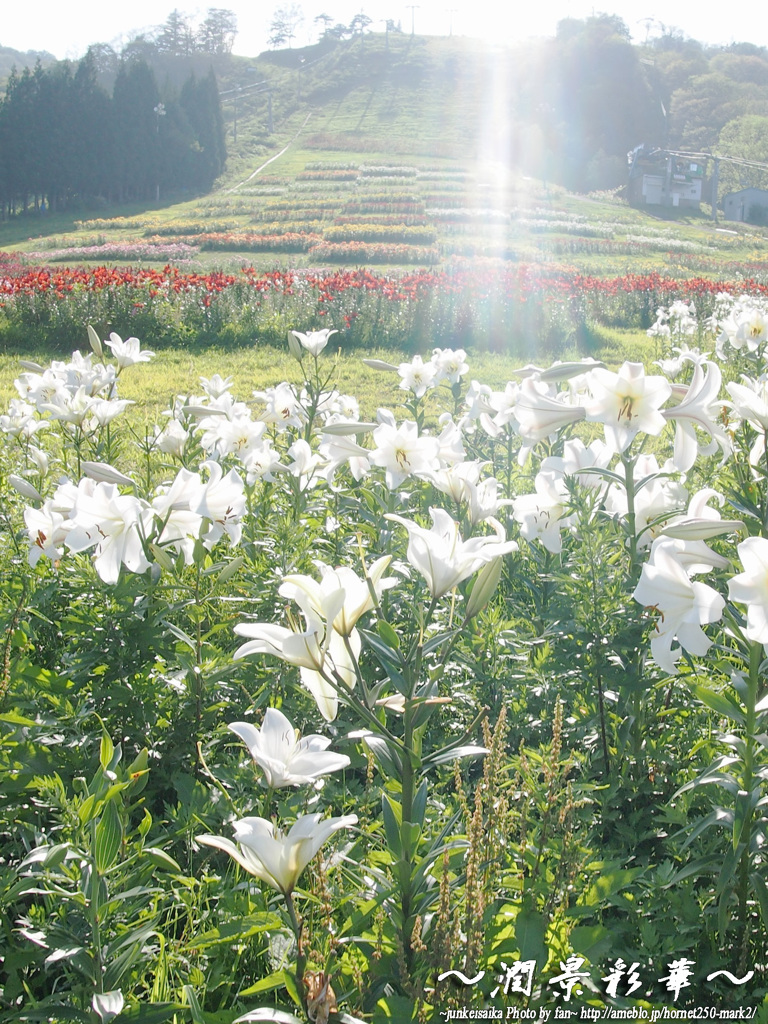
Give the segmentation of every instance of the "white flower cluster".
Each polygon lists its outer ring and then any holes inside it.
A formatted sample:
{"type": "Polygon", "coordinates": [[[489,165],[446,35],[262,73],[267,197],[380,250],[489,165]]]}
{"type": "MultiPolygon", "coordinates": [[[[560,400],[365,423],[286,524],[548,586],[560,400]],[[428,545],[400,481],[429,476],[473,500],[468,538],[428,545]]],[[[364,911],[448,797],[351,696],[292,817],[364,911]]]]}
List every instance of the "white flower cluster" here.
{"type": "MultiPolygon", "coordinates": [[[[435,600],[517,547],[497,518],[508,505],[523,538],[559,555],[566,531],[575,531],[572,487],[590,488],[601,512],[631,525],[634,552],[650,552],[634,596],[662,613],[651,650],[659,665],[672,672],[683,648],[699,654],[709,643],[700,627],[720,617],[723,602],[714,590],[691,577],[723,564],[706,539],[740,529],[740,522],[721,520],[709,488],[690,497],[683,480],[699,458],[719,454],[722,464],[732,455],[736,428],[747,423],[755,436],[749,458],[754,465],[768,458],[768,376],[726,384],[727,399],[721,398],[722,374],[716,363],[681,340],[698,332],[693,306],[680,302],[659,311],[655,333],[680,341],[675,359],[658,363],[664,375],[648,374],[640,363],[626,362],[615,372],[592,360],[526,367],[500,390],[472,380],[461,399],[460,382],[469,370],[463,350],[435,349],[428,362],[419,357],[398,365],[368,359],[373,368],[395,373],[416,402],[441,382],[451,387],[456,415],[442,414],[434,431],[380,408],[374,423],[361,422],[357,400],[334,390],[298,389],[288,382],[254,392],[251,403],[235,400],[231,380],[217,375],[202,380],[203,394],[177,398],[147,444],[185,465],[144,496],[132,478],[101,462],[80,463],[81,478],[50,481],[51,455],[36,444],[39,432],[57,423],[67,436],[88,438],[126,408],[117,397],[116,382],[124,367],[150,358],[134,339],[109,338],[114,365],[76,353],[68,363],[53,363],[48,369],[28,364],[16,383],[19,396],[0,419],[0,429],[24,449],[27,468],[10,480],[32,504],[24,512],[32,566],[44,556],[58,564],[66,552],[91,552],[96,571],[106,583],[115,583],[122,569],[142,573],[152,565],[169,566],[170,555],[191,565],[200,546],[209,551],[222,539],[239,543],[248,489],[282,479],[294,497],[323,486],[336,490],[340,473],[359,481],[372,478],[388,490],[391,510],[409,481],[425,482],[454,505],[474,536],[463,537],[457,520],[444,508],[431,508],[431,530],[396,513],[388,517],[408,532],[407,558],[435,600]],[[602,438],[565,438],[560,455],[541,460],[530,493],[507,497],[485,461],[467,457],[467,446],[479,431],[494,439],[516,439],[520,466],[538,443],[583,423],[602,426],[602,438]],[[672,446],[666,464],[640,449],[644,436],[660,437],[668,428],[672,446]],[[198,471],[185,467],[198,458],[198,471]]],[[[269,653],[297,666],[326,720],[336,715],[339,686],[353,688],[359,639],[354,622],[392,581],[382,576],[389,559],[377,561],[366,583],[349,569],[320,566],[321,580],[288,576],[279,592],[300,607],[304,628],[245,622],[237,631],[250,639],[237,654],[269,653]]],[[[713,328],[719,333],[718,350],[761,354],[768,332],[768,312],[757,302],[719,297],[713,328]]],[[[334,331],[292,332],[291,347],[300,362],[308,354],[316,363],[334,331]]],[[[732,582],[732,600],[743,601],[749,587],[743,575],[732,582]]],[[[764,635],[750,606],[748,636],[764,635]]],[[[103,356],[102,344],[91,334],[95,355],[103,356]]]]}
{"type": "Polygon", "coordinates": [[[202,467],[209,478],[203,482],[200,474],[181,469],[169,486],[159,488],[150,501],[120,491],[117,483],[104,479],[113,475],[120,483],[133,485],[133,481],[104,464],[89,464],[83,467],[93,475],[84,477],[76,484],[66,480],[38,507],[27,507],[24,517],[30,542],[29,563],[34,566],[43,554],[56,563],[62,558],[65,548],[74,553],[92,550],[95,569],[104,582],[115,584],[123,566],[131,572],[144,573],[156,559],[162,564],[168,550],[182,555],[187,565],[193,563],[195,544],[199,541],[210,550],[225,533],[232,543],[239,542],[241,531],[240,521],[245,505],[243,482],[233,470],[223,476],[221,465],[207,461],[202,467]]]}
{"type": "MultiPolygon", "coordinates": [[[[249,873],[287,896],[291,894],[300,876],[325,842],[335,831],[353,826],[358,820],[356,814],[323,819],[319,812],[300,816],[286,833],[273,822],[256,816],[236,820],[233,824],[236,842],[224,837],[207,834],[196,837],[198,842],[226,852],[249,873]]],[[[271,789],[315,783],[322,775],[345,768],[350,762],[349,757],[328,751],[331,740],[315,734],[300,738],[285,715],[275,708],[267,708],[260,730],[248,722],[231,723],[229,728],[245,742],[255,763],[263,770],[267,786],[271,789]]]]}

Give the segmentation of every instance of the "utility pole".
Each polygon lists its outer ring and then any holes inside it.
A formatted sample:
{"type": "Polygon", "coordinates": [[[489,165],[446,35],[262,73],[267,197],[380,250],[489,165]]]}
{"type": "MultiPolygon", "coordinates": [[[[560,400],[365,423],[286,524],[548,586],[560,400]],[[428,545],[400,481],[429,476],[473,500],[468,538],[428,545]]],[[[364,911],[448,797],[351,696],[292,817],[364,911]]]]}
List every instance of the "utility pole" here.
{"type": "MultiPolygon", "coordinates": [[[[166,115],[166,111],[164,103],[160,102],[154,107],[154,112],[156,116],[156,132],[158,139],[158,150],[160,145],[159,141],[160,133],[160,119],[166,115]]],[[[160,202],[160,184],[158,179],[156,186],[156,202],[160,202]]]]}
{"type": "Polygon", "coordinates": [[[411,37],[413,37],[415,33],[415,10],[420,9],[420,5],[410,4],[412,5],[405,5],[412,11],[412,28],[411,37]]]}
{"type": "Polygon", "coordinates": [[[714,165],[711,183],[711,199],[712,221],[717,223],[717,209],[719,186],[719,166],[720,158],[716,156],[714,159],[714,165]]]}

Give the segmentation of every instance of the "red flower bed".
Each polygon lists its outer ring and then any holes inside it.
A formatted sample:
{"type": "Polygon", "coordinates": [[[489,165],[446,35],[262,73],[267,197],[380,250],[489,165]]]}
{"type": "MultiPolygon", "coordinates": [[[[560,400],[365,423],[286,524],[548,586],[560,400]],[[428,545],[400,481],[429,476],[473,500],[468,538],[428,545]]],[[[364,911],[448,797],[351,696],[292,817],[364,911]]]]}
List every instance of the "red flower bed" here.
{"type": "MultiPolygon", "coordinates": [[[[21,347],[79,344],[87,323],[122,334],[141,336],[156,345],[185,343],[191,338],[222,343],[261,340],[283,341],[286,330],[308,328],[319,321],[347,333],[350,342],[406,345],[426,337],[438,344],[448,336],[466,345],[491,345],[535,355],[538,346],[555,347],[594,323],[646,329],[654,321],[656,309],[678,298],[695,301],[700,316],[708,314],[718,293],[767,295],[768,286],[753,278],[725,282],[698,277],[681,280],[653,273],[604,278],[584,274],[571,267],[515,264],[492,260],[452,263],[443,268],[387,274],[366,269],[258,271],[248,266],[235,273],[190,273],[168,265],[161,269],[121,267],[25,267],[0,255],[0,340],[21,347]]],[[[334,246],[325,243],[310,250],[313,259],[427,263],[438,258],[435,250],[417,246],[350,243],[334,246]]],[[[286,236],[275,236],[275,242],[286,242],[286,236]]]]}

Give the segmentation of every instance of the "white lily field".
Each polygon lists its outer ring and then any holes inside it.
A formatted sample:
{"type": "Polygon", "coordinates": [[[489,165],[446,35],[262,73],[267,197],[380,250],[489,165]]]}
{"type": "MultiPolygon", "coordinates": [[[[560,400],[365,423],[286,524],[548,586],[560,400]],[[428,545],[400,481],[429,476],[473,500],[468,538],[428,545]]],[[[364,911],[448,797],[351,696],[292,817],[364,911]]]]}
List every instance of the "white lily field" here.
{"type": "Polygon", "coordinates": [[[0,737],[3,843],[0,865],[2,1021],[366,1022],[548,1017],[553,1008],[628,1013],[649,1021],[679,1009],[768,1020],[766,838],[768,795],[768,483],[767,300],[722,292],[704,313],[680,299],[661,307],[649,331],[659,359],[610,365],[590,357],[522,367],[507,384],[479,383],[466,350],[440,347],[397,361],[367,359],[387,406],[361,417],[358,397],[339,389],[332,328],[288,332],[284,379],[238,394],[223,365],[149,421],[120,396],[128,382],[139,395],[153,355],[139,341],[87,330],[90,348],[46,365],[23,359],[0,423],[2,438],[2,650],[0,737]]]}

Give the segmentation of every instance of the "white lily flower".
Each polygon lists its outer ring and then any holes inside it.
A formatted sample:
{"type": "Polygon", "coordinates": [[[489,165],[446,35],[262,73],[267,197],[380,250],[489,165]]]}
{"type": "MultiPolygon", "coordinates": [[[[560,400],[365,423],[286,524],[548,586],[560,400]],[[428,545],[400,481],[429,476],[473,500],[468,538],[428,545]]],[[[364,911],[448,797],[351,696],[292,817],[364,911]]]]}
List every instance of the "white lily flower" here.
{"type": "Polygon", "coordinates": [[[324,419],[324,428],[333,423],[352,425],[353,430],[348,431],[360,430],[358,422],[360,418],[359,402],[354,396],[334,392],[331,399],[323,404],[322,412],[324,419]]]}
{"type": "Polygon", "coordinates": [[[516,497],[513,502],[513,517],[521,526],[521,535],[530,543],[534,540],[539,540],[550,553],[560,553],[562,549],[561,530],[572,522],[572,518],[564,515],[568,500],[568,491],[563,479],[554,473],[544,471],[538,473],[535,479],[535,493],[516,497]]]}
{"type": "Polygon", "coordinates": [[[322,775],[345,768],[350,764],[349,756],[327,751],[331,742],[329,738],[316,734],[300,737],[288,719],[280,710],[271,707],[266,710],[261,728],[257,729],[253,724],[244,722],[230,723],[228,727],[246,744],[253,759],[264,773],[266,785],[271,789],[314,783],[322,775]]]}
{"type": "Polygon", "coordinates": [[[602,470],[607,468],[613,455],[609,447],[600,439],[594,439],[587,448],[580,438],[571,438],[564,443],[562,457],[548,456],[542,460],[540,470],[546,472],[551,472],[564,477],[574,477],[580,486],[598,490],[605,490],[608,485],[606,480],[596,473],[583,472],[591,469],[602,470]]]}
{"type": "Polygon", "coordinates": [[[463,442],[463,435],[460,425],[454,421],[450,414],[444,412],[438,421],[442,431],[435,437],[438,443],[438,461],[441,466],[451,466],[464,462],[466,455],[463,442]]]}
{"type": "Polygon", "coordinates": [[[171,486],[159,489],[152,501],[152,507],[162,526],[162,531],[155,539],[155,543],[163,547],[169,547],[178,552],[183,552],[186,564],[192,564],[194,560],[195,543],[200,536],[203,525],[203,517],[198,511],[192,511],[190,504],[198,501],[202,486],[199,475],[183,468],[177,474],[171,486]]]}
{"type": "Polygon", "coordinates": [[[301,427],[307,420],[307,413],[294,389],[290,383],[282,382],[275,387],[253,392],[254,397],[265,404],[265,410],[257,417],[268,425],[274,425],[278,431],[284,431],[291,427],[301,427]]]}
{"type": "Polygon", "coordinates": [[[434,527],[427,529],[398,515],[388,514],[385,518],[403,525],[409,533],[407,556],[409,562],[424,578],[433,598],[439,598],[480,569],[486,562],[518,549],[516,542],[506,540],[503,528],[499,522],[492,519],[488,520],[495,532],[495,537],[477,537],[464,541],[460,535],[458,523],[442,508],[430,508],[434,527]]]}
{"type": "Polygon", "coordinates": [[[526,442],[533,444],[568,425],[585,418],[585,409],[581,406],[570,404],[563,400],[567,395],[566,391],[554,398],[549,394],[546,385],[541,384],[533,378],[526,378],[520,383],[514,406],[514,415],[517,422],[517,431],[526,442]]]}
{"type": "Polygon", "coordinates": [[[731,341],[734,347],[741,349],[745,344],[750,352],[756,352],[760,345],[768,339],[768,315],[762,310],[754,306],[749,306],[735,316],[736,329],[731,341]]]}
{"type": "Polygon", "coordinates": [[[61,383],[57,375],[49,368],[43,370],[39,368],[40,372],[31,371],[22,373],[14,381],[14,385],[22,401],[31,402],[36,406],[40,403],[49,401],[61,387],[61,383]]]}
{"type": "Polygon", "coordinates": [[[728,569],[731,565],[730,560],[714,552],[703,540],[685,539],[662,534],[653,541],[651,548],[650,560],[655,562],[657,550],[661,549],[665,551],[681,565],[689,577],[706,572],[710,572],[714,568],[728,569]]]}
{"type": "MultiPolygon", "coordinates": [[[[286,577],[279,590],[281,596],[294,600],[302,611],[306,628],[303,632],[265,623],[244,623],[235,627],[235,632],[252,639],[235,652],[235,659],[255,653],[270,654],[300,668],[302,683],[313,695],[323,717],[330,722],[335,718],[338,710],[338,693],[332,677],[337,676],[348,690],[355,686],[357,678],[357,663],[361,648],[361,640],[355,626],[359,618],[374,606],[368,583],[347,566],[333,569],[323,565],[320,582],[304,574],[292,574],[286,577]]],[[[375,561],[369,571],[368,577],[377,597],[397,583],[393,577],[383,577],[391,557],[385,556],[375,561]]]]}
{"type": "Polygon", "coordinates": [[[225,476],[219,463],[207,461],[201,465],[209,472],[209,479],[200,489],[197,495],[190,503],[190,509],[211,521],[211,526],[205,537],[206,546],[212,547],[225,532],[233,544],[239,543],[241,533],[241,518],[245,509],[244,483],[235,470],[230,470],[225,476]]]}
{"type": "MultiPolygon", "coordinates": [[[[665,524],[674,514],[680,515],[688,498],[688,491],[680,482],[668,476],[669,465],[660,468],[654,455],[640,455],[635,462],[634,474],[635,484],[643,484],[636,490],[634,503],[635,519],[635,533],[638,538],[638,548],[648,548],[665,524]]],[[[625,518],[629,511],[626,489],[613,485],[606,491],[605,504],[607,511],[625,518]]],[[[613,471],[620,477],[624,477],[624,465],[618,464],[613,471]]]]}
{"type": "MultiPolygon", "coordinates": [[[[293,599],[299,604],[308,621],[314,618],[324,622],[330,622],[333,629],[342,636],[350,636],[360,616],[373,609],[373,598],[366,579],[361,579],[350,567],[339,567],[334,569],[322,565],[322,579],[318,582],[308,575],[293,574],[286,577],[279,590],[280,595],[293,599]],[[339,594],[342,602],[339,608],[339,594]]],[[[392,556],[383,556],[375,561],[368,572],[368,577],[378,600],[384,591],[395,586],[397,582],[394,577],[383,577],[392,556]]]]}
{"type": "Polygon", "coordinates": [[[457,383],[470,370],[466,360],[466,352],[462,349],[455,350],[434,348],[431,362],[436,366],[435,383],[444,381],[450,385],[457,383]]]}
{"type": "Polygon", "coordinates": [[[349,466],[350,472],[356,481],[360,480],[370,471],[369,451],[356,443],[353,434],[338,434],[326,432],[325,427],[317,450],[323,461],[320,474],[332,489],[336,472],[346,462],[349,466]]]}
{"type": "Polygon", "coordinates": [[[428,479],[438,490],[452,498],[457,503],[468,502],[470,498],[470,490],[479,483],[483,469],[490,464],[476,460],[468,460],[450,465],[428,475],[428,479]]]}
{"type": "Polygon", "coordinates": [[[749,638],[757,643],[768,644],[768,540],[761,537],[749,537],[739,544],[738,551],[739,557],[746,570],[729,581],[729,600],[747,605],[747,622],[746,633],[749,638]]]}
{"type": "Polygon", "coordinates": [[[355,628],[346,638],[332,629],[326,631],[326,641],[323,651],[323,665],[321,669],[302,667],[300,673],[302,683],[314,698],[320,712],[325,720],[329,722],[336,718],[338,711],[338,691],[336,685],[329,677],[337,676],[348,690],[354,688],[357,680],[357,667],[361,650],[361,637],[355,628]]]}
{"type": "Polygon", "coordinates": [[[139,339],[132,337],[124,340],[114,332],[104,342],[111,350],[120,370],[140,362],[147,362],[154,358],[154,352],[146,350],[141,352],[139,339]]]}
{"type": "Polygon", "coordinates": [[[231,388],[233,381],[232,377],[223,378],[217,373],[210,378],[200,377],[201,384],[205,392],[209,397],[214,399],[218,398],[231,388]]]}
{"type": "Polygon", "coordinates": [[[669,358],[654,361],[654,365],[659,366],[663,373],[671,379],[675,378],[681,371],[686,362],[697,364],[707,362],[711,352],[702,352],[697,348],[691,348],[684,342],[681,346],[674,346],[671,351],[677,355],[669,358]]]}
{"type": "Polygon", "coordinates": [[[27,560],[33,568],[44,554],[51,562],[56,563],[61,559],[68,532],[72,524],[62,513],[54,508],[51,501],[47,501],[39,508],[27,507],[23,513],[30,545],[27,560]]]}
{"type": "Polygon", "coordinates": [[[288,449],[287,454],[292,461],[285,466],[290,474],[296,477],[302,490],[310,485],[317,485],[321,477],[319,469],[323,463],[322,457],[318,454],[313,452],[308,442],[303,439],[298,439],[288,449]]]}
{"type": "Polygon", "coordinates": [[[99,397],[95,397],[88,410],[90,421],[89,425],[94,429],[105,426],[124,412],[129,405],[135,404],[132,400],[106,399],[99,397]]]}
{"type": "Polygon", "coordinates": [[[678,404],[662,411],[662,416],[668,420],[674,420],[676,426],[673,462],[678,471],[686,472],[692,467],[698,455],[711,455],[720,446],[724,459],[732,452],[732,445],[723,428],[714,420],[720,411],[717,400],[723,378],[718,367],[712,362],[696,363],[690,384],[687,389],[682,389],[683,397],[678,404]],[[705,446],[700,443],[695,428],[708,435],[711,440],[705,446]]]}
{"type": "Polygon", "coordinates": [[[31,462],[34,463],[36,469],[41,478],[47,476],[49,469],[50,459],[48,454],[34,445],[30,444],[27,449],[27,453],[31,462]]]}
{"type": "Polygon", "coordinates": [[[411,391],[417,399],[423,396],[427,390],[436,385],[437,365],[431,362],[425,364],[420,355],[416,355],[410,363],[401,363],[397,369],[401,378],[400,388],[411,391]]]}
{"type": "Polygon", "coordinates": [[[156,434],[155,442],[159,450],[165,453],[180,458],[183,452],[190,435],[178,419],[170,419],[166,426],[160,432],[156,434]]]}
{"type": "MultiPolygon", "coordinates": [[[[253,638],[236,650],[233,657],[237,659],[256,653],[262,653],[278,657],[288,663],[299,667],[302,683],[313,696],[320,712],[326,721],[334,721],[338,711],[338,692],[328,676],[335,672],[349,688],[356,682],[355,661],[350,656],[342,637],[329,628],[324,636],[319,630],[310,628],[305,632],[295,632],[282,626],[265,623],[243,623],[235,626],[235,633],[253,638]]],[[[360,637],[356,630],[352,632],[349,641],[355,660],[360,655],[360,637]]]]}
{"type": "Polygon", "coordinates": [[[73,524],[66,537],[66,545],[76,553],[95,546],[94,565],[99,576],[106,583],[113,584],[117,582],[121,565],[136,573],[144,572],[150,565],[143,550],[142,535],[146,533],[150,515],[147,504],[132,496],[120,494],[115,484],[91,481],[86,478],[80,481],[71,514],[73,524]]]}
{"type": "Polygon", "coordinates": [[[239,623],[233,628],[236,634],[251,638],[235,651],[233,657],[236,660],[255,653],[275,656],[291,665],[317,670],[322,669],[325,657],[320,641],[321,637],[317,629],[310,629],[304,632],[297,632],[279,625],[268,623],[239,623]]]}
{"type": "Polygon", "coordinates": [[[733,401],[732,406],[737,417],[748,422],[756,430],[758,435],[749,454],[749,463],[756,466],[765,455],[768,430],[768,378],[763,374],[756,381],[742,375],[742,383],[730,382],[725,386],[733,401]]]}
{"type": "Polygon", "coordinates": [[[491,405],[492,392],[490,387],[475,380],[472,380],[466,393],[464,413],[460,421],[461,429],[467,433],[473,433],[479,421],[485,429],[494,436],[501,432],[495,426],[490,418],[494,410],[491,405]],[[490,432],[487,428],[486,424],[490,424],[490,432]]]}
{"type": "MultiPolygon", "coordinates": [[[[218,417],[223,416],[232,421],[243,418],[250,418],[251,413],[246,403],[236,400],[234,396],[226,390],[217,395],[209,397],[208,403],[202,406],[202,412],[198,411],[196,415],[203,416],[207,413],[218,417]]],[[[208,425],[203,417],[199,425],[202,430],[208,425]]]]}
{"type": "Polygon", "coordinates": [[[768,380],[762,376],[757,381],[742,375],[742,383],[730,382],[726,384],[726,389],[733,400],[734,409],[740,418],[747,421],[759,432],[765,434],[768,429],[768,380]]]}
{"type": "Polygon", "coordinates": [[[500,491],[501,485],[495,477],[488,477],[479,481],[477,485],[468,487],[467,506],[470,523],[474,526],[481,522],[493,520],[501,508],[513,504],[513,500],[501,497],[500,491]]]}
{"type": "Polygon", "coordinates": [[[387,487],[391,490],[399,486],[410,475],[427,475],[438,468],[440,444],[435,437],[419,435],[417,423],[408,420],[398,427],[383,421],[373,433],[373,441],[376,446],[369,456],[370,462],[385,469],[387,487]]]}
{"type": "Polygon", "coordinates": [[[330,836],[340,829],[349,827],[357,823],[357,815],[348,815],[322,820],[319,813],[301,816],[286,834],[269,821],[259,817],[248,817],[234,822],[235,837],[238,845],[224,837],[205,835],[197,837],[198,842],[227,852],[245,870],[285,895],[292,893],[301,874],[330,836]]]}
{"type": "Polygon", "coordinates": [[[47,412],[54,419],[64,423],[81,424],[91,413],[91,408],[96,400],[89,393],[84,385],[71,392],[63,387],[57,390],[51,397],[49,401],[38,402],[37,407],[39,412],[47,412]]]}
{"type": "MultiPolygon", "coordinates": [[[[354,628],[344,635],[334,629],[332,624],[344,607],[345,591],[334,584],[324,589],[310,577],[296,574],[286,578],[279,591],[281,595],[294,599],[299,605],[304,616],[306,628],[303,632],[268,623],[241,623],[234,627],[236,634],[252,638],[235,652],[234,658],[238,659],[254,653],[262,653],[272,655],[300,668],[302,682],[314,697],[321,713],[328,722],[336,717],[338,706],[338,693],[332,677],[336,675],[348,689],[355,686],[357,675],[357,662],[361,648],[360,636],[354,628]]],[[[358,602],[351,615],[361,606],[358,602]]]]}
{"type": "Polygon", "coordinates": [[[657,665],[671,674],[677,674],[676,663],[680,656],[682,648],[692,654],[704,656],[712,643],[700,626],[714,622],[721,618],[725,603],[721,595],[705,584],[691,581],[682,565],[675,558],[667,546],[656,545],[651,558],[643,567],[641,576],[632,597],[641,604],[654,609],[660,613],[651,642],[652,656],[657,665]],[[681,647],[671,649],[675,638],[681,647]]]}
{"type": "Polygon", "coordinates": [[[496,516],[500,508],[512,504],[512,499],[503,499],[499,493],[499,481],[494,477],[481,478],[482,470],[490,464],[473,460],[469,460],[448,467],[430,475],[429,479],[436,488],[449,496],[458,503],[466,504],[470,521],[473,525],[496,516]]]}
{"type": "Polygon", "coordinates": [[[204,451],[218,458],[235,453],[241,460],[247,451],[260,445],[266,426],[265,422],[252,420],[248,411],[246,415],[238,416],[232,419],[216,417],[206,418],[200,422],[198,429],[201,433],[200,444],[204,451]]]}
{"type": "Polygon", "coordinates": [[[47,420],[39,420],[35,418],[36,407],[21,399],[12,399],[9,404],[7,413],[0,415],[0,429],[10,437],[21,437],[30,438],[39,430],[48,428],[49,424],[47,420]]]}
{"type": "Polygon", "coordinates": [[[670,383],[662,376],[646,376],[642,363],[625,362],[617,374],[597,367],[589,374],[589,388],[594,400],[587,406],[586,415],[587,420],[603,423],[606,441],[614,452],[624,452],[639,431],[657,436],[667,423],[659,409],[670,396],[672,391],[670,383]]]}
{"type": "Polygon", "coordinates": [[[291,331],[292,336],[298,340],[301,346],[312,355],[316,357],[321,353],[326,346],[331,335],[339,332],[337,330],[325,329],[304,333],[297,331],[291,331]]]}
{"type": "Polygon", "coordinates": [[[490,391],[487,397],[488,404],[494,414],[491,418],[481,415],[481,422],[487,433],[491,436],[498,436],[506,426],[511,425],[515,430],[517,425],[516,410],[520,387],[516,382],[510,381],[506,385],[504,391],[490,391]]]}
{"type": "Polygon", "coordinates": [[[258,446],[249,449],[240,455],[240,460],[246,472],[246,479],[248,486],[253,486],[257,480],[262,479],[270,482],[274,480],[274,473],[281,469],[279,453],[271,447],[271,441],[268,437],[258,446]]]}

